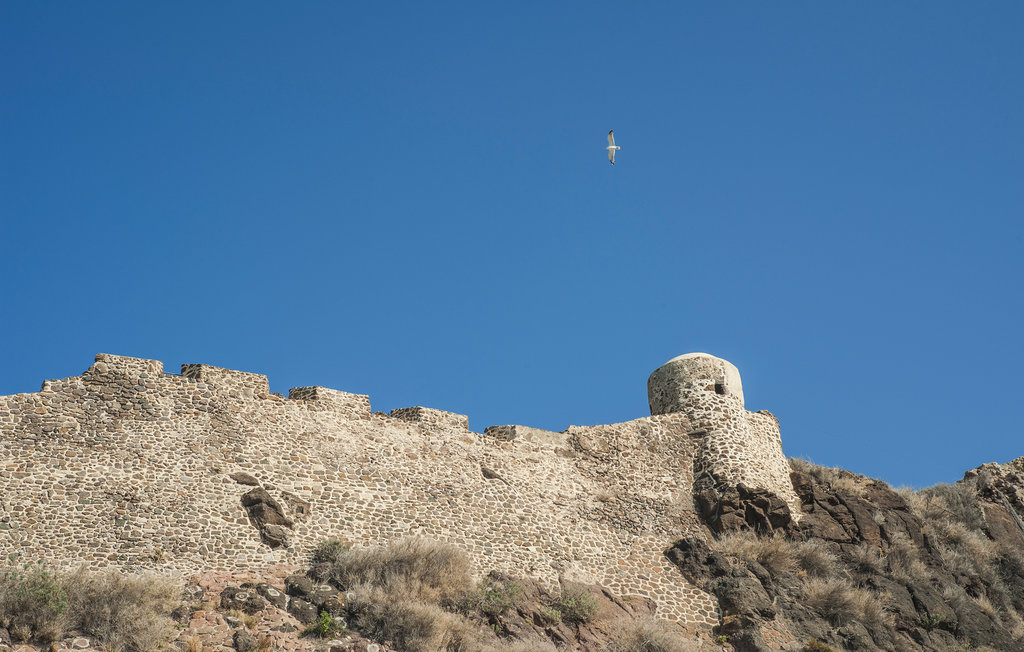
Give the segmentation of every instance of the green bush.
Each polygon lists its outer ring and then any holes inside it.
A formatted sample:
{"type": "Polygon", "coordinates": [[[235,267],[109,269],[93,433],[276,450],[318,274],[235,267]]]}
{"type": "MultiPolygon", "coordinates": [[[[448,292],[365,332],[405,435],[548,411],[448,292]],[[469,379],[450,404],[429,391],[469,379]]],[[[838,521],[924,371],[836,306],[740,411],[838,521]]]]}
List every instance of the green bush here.
{"type": "Polygon", "coordinates": [[[593,594],[583,588],[569,588],[563,590],[552,606],[560,612],[564,622],[571,623],[581,623],[588,622],[593,616],[597,609],[597,601],[593,594]]]}
{"type": "Polygon", "coordinates": [[[306,627],[302,634],[306,636],[314,637],[323,639],[332,637],[339,633],[343,627],[326,611],[321,611],[315,621],[306,627]]]}
{"type": "Polygon", "coordinates": [[[174,628],[169,613],[174,605],[176,590],[170,582],[150,577],[136,577],[114,572],[88,574],[82,571],[60,576],[40,563],[0,572],[0,625],[8,627],[14,637],[25,640],[52,641],[64,636],[68,631],[78,630],[99,640],[105,648],[122,652],[146,652],[169,640],[174,628]]]}
{"type": "Polygon", "coordinates": [[[479,583],[476,590],[465,595],[460,601],[459,607],[461,611],[469,613],[476,612],[493,619],[501,616],[518,603],[523,591],[522,586],[512,580],[489,577],[479,583]]]}
{"type": "Polygon", "coordinates": [[[19,569],[6,569],[0,576],[0,625],[6,626],[15,637],[26,641],[32,639],[51,641],[60,637],[67,627],[66,614],[69,604],[67,594],[57,575],[42,564],[26,564],[19,569]]]}

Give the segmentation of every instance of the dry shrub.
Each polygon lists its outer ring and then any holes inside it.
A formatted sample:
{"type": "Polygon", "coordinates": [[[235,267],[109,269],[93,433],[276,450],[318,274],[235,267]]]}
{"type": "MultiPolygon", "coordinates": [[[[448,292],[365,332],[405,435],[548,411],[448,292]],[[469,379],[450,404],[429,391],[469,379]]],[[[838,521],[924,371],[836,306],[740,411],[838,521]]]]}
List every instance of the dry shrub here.
{"type": "Polygon", "coordinates": [[[717,546],[723,553],[756,561],[774,574],[785,572],[792,572],[796,567],[795,549],[797,545],[780,536],[766,537],[758,537],[754,532],[738,532],[722,536],[717,541],[717,546]]]}
{"type": "Polygon", "coordinates": [[[890,545],[884,552],[884,560],[889,572],[894,579],[905,582],[914,582],[927,581],[932,574],[920,560],[918,549],[912,541],[901,533],[893,533],[890,545]]]}
{"type": "Polygon", "coordinates": [[[481,581],[477,586],[476,590],[466,593],[458,602],[458,609],[465,613],[478,613],[490,618],[497,618],[503,615],[510,609],[517,605],[521,599],[523,592],[522,585],[510,579],[498,576],[490,576],[481,581]]]}
{"type": "Polygon", "coordinates": [[[585,589],[578,587],[563,588],[560,595],[554,602],[552,606],[560,612],[562,621],[569,623],[584,623],[590,621],[598,607],[597,600],[593,594],[585,589]]]}
{"type": "Polygon", "coordinates": [[[849,557],[849,565],[856,571],[867,574],[880,574],[884,565],[880,549],[863,542],[851,551],[849,557]]]}
{"type": "Polygon", "coordinates": [[[68,612],[69,602],[66,590],[57,574],[41,564],[27,564],[20,568],[9,568],[0,573],[0,625],[8,628],[15,639],[26,641],[33,639],[51,641],[60,638],[68,627],[68,612]]]}
{"type": "Polygon", "coordinates": [[[834,575],[838,572],[839,566],[836,556],[821,539],[813,539],[797,543],[793,548],[792,555],[797,566],[813,577],[829,577],[834,575]]]}
{"type": "Polygon", "coordinates": [[[864,482],[871,480],[865,476],[837,468],[819,466],[807,460],[799,458],[790,458],[789,463],[792,470],[800,472],[813,478],[820,484],[837,491],[842,491],[847,493],[860,494],[864,491],[864,482]]]}
{"type": "Polygon", "coordinates": [[[433,652],[440,650],[447,652],[467,652],[476,648],[480,637],[478,632],[456,615],[443,611],[438,605],[410,600],[380,588],[363,585],[353,588],[349,598],[349,609],[354,616],[356,628],[369,637],[380,641],[391,640],[398,649],[410,652],[433,652]]]}
{"type": "Polygon", "coordinates": [[[985,526],[984,516],[977,497],[977,486],[972,483],[959,483],[955,484],[939,484],[919,491],[926,509],[920,515],[923,521],[939,520],[943,521],[954,520],[962,524],[970,530],[982,530],[985,526]]]}
{"type": "Polygon", "coordinates": [[[608,652],[695,652],[698,648],[694,642],[687,641],[682,635],[663,622],[652,619],[628,620],[617,622],[617,629],[612,635],[612,640],[608,648],[608,652]]]}
{"type": "Polygon", "coordinates": [[[359,585],[376,587],[403,597],[408,600],[418,600],[426,602],[450,602],[469,590],[472,585],[469,574],[469,562],[466,554],[455,546],[423,538],[406,538],[393,543],[384,548],[340,550],[332,564],[330,579],[345,589],[359,585]]]}
{"type": "Polygon", "coordinates": [[[483,648],[483,652],[557,652],[557,648],[549,641],[519,641],[509,642],[501,641],[503,642],[494,643],[487,645],[483,648]]]}
{"type": "Polygon", "coordinates": [[[836,578],[825,579],[811,578],[804,584],[803,595],[806,605],[816,611],[831,624],[838,627],[854,621],[861,623],[870,629],[888,624],[888,617],[877,596],[870,591],[853,586],[848,580],[836,578]]]}
{"type": "Polygon", "coordinates": [[[166,581],[155,577],[131,576],[112,571],[88,576],[80,571],[66,579],[75,627],[103,642],[105,648],[127,652],[144,652],[154,649],[172,637],[173,623],[168,614],[175,605],[177,594],[176,587],[166,581]]]}

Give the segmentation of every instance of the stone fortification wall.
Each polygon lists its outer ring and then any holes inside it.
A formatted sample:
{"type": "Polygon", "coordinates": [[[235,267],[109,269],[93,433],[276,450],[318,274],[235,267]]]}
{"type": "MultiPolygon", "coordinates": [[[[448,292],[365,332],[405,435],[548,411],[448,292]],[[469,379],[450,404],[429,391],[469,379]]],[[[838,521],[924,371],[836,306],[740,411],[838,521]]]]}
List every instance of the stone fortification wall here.
{"type": "Polygon", "coordinates": [[[553,585],[561,578],[600,583],[619,593],[655,599],[660,616],[695,628],[717,624],[715,600],[687,582],[662,553],[680,536],[703,536],[692,505],[695,415],[669,413],[608,426],[573,426],[561,434],[520,426],[496,426],[480,434],[470,431],[466,416],[418,407],[373,414],[368,397],[319,387],[295,388],[286,397],[270,393],[265,376],[200,365],[184,365],[181,375],[165,374],[161,362],[100,354],[83,375],[45,382],[41,392],[0,397],[0,558],[6,563],[41,559],[60,564],[189,574],[202,570],[250,570],[304,561],[321,540],[337,536],[360,545],[379,545],[404,536],[421,535],[457,544],[469,552],[477,572],[529,573],[553,585]]]}
{"type": "Polygon", "coordinates": [[[800,518],[800,504],[791,482],[789,463],[782,450],[780,425],[777,418],[768,411],[753,413],[745,409],[741,379],[738,369],[727,361],[704,353],[691,353],[673,359],[653,372],[647,382],[651,414],[679,413],[687,416],[693,428],[690,435],[698,444],[694,459],[695,491],[707,488],[721,489],[744,484],[751,488],[768,490],[789,504],[794,518],[800,518]]]}

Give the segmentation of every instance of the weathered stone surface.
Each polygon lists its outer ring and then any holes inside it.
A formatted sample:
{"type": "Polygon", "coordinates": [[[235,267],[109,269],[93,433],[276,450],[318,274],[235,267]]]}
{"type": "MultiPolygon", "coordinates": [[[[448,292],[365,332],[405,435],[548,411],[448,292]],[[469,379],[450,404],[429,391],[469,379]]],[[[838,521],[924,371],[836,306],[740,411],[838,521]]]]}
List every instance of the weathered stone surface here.
{"type": "Polygon", "coordinates": [[[767,594],[759,581],[753,575],[747,576],[718,578],[713,584],[713,591],[719,598],[719,604],[725,615],[736,614],[754,614],[767,619],[773,618],[776,614],[771,597],[767,594]]]}
{"type": "Polygon", "coordinates": [[[226,609],[237,609],[247,613],[255,613],[265,608],[266,602],[262,597],[253,591],[239,587],[227,587],[221,592],[220,601],[221,608],[226,609]]]}
{"type": "Polygon", "coordinates": [[[288,612],[294,616],[298,620],[303,623],[309,623],[317,619],[318,613],[317,608],[311,603],[301,598],[293,597],[289,599],[288,612]]]}
{"type": "Polygon", "coordinates": [[[280,609],[285,609],[287,605],[287,597],[283,592],[264,582],[256,584],[253,588],[256,592],[271,604],[280,609]]]}
{"type": "Polygon", "coordinates": [[[233,644],[237,652],[248,652],[256,646],[256,641],[251,633],[244,629],[238,629],[233,636],[233,644]]]}
{"type": "Polygon", "coordinates": [[[307,576],[299,574],[294,574],[285,578],[285,591],[288,595],[302,598],[306,598],[313,593],[315,586],[314,582],[307,576]]]}
{"type": "Polygon", "coordinates": [[[285,526],[272,524],[266,524],[260,527],[260,531],[262,539],[268,545],[273,548],[282,547],[290,547],[292,540],[292,531],[285,526]]]}
{"type": "Polygon", "coordinates": [[[243,472],[236,472],[229,474],[229,477],[238,483],[243,485],[256,486],[260,486],[259,480],[251,474],[243,472]]]}
{"type": "Polygon", "coordinates": [[[767,535],[787,526],[793,521],[789,506],[784,500],[766,490],[750,488],[742,484],[719,491],[709,488],[695,495],[695,502],[702,518],[712,530],[719,533],[751,530],[767,535]]]}
{"type": "Polygon", "coordinates": [[[258,527],[266,525],[279,525],[291,528],[294,522],[287,518],[280,503],[275,499],[263,488],[256,488],[243,495],[241,499],[242,504],[246,509],[250,517],[258,527]]]}

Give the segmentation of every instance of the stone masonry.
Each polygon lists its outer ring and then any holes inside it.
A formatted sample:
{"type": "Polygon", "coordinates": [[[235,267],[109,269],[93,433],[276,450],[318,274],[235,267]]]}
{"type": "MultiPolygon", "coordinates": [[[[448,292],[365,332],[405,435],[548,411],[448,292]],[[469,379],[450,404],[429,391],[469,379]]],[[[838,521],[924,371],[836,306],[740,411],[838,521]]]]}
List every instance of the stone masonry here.
{"type": "Polygon", "coordinates": [[[693,429],[688,435],[698,444],[694,456],[694,491],[705,489],[723,490],[742,484],[754,489],[763,489],[775,494],[789,505],[794,519],[800,515],[799,502],[790,479],[789,463],[782,450],[779,420],[768,411],[746,412],[740,374],[737,368],[726,360],[702,353],[690,353],[672,359],[653,372],[647,381],[651,415],[675,413],[686,415],[693,429]]]}
{"type": "Polygon", "coordinates": [[[693,508],[694,475],[754,482],[759,477],[786,496],[775,455],[781,456],[777,422],[769,414],[744,412],[738,374],[723,377],[710,355],[686,363],[687,379],[669,372],[651,395],[652,416],[618,424],[571,427],[559,433],[515,425],[491,426],[482,434],[470,431],[466,416],[418,406],[373,414],[368,397],[320,387],[293,388],[287,397],[270,392],[266,376],[196,364],[183,364],[180,375],[165,373],[160,361],[101,354],[82,376],[44,382],[40,392],[0,397],[0,565],[40,560],[66,567],[79,566],[190,575],[202,571],[250,571],[306,562],[312,549],[324,539],[339,538],[361,546],[380,545],[405,536],[424,536],[458,545],[469,553],[478,574],[494,570],[533,576],[552,586],[562,579],[602,584],[618,594],[644,596],[655,600],[660,617],[695,631],[718,623],[715,599],[688,582],[663,553],[681,536],[707,536],[693,508]],[[725,378],[726,394],[715,393],[714,384],[725,378]],[[745,471],[746,463],[770,469],[745,471]]]}

